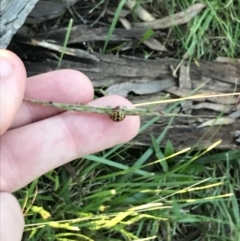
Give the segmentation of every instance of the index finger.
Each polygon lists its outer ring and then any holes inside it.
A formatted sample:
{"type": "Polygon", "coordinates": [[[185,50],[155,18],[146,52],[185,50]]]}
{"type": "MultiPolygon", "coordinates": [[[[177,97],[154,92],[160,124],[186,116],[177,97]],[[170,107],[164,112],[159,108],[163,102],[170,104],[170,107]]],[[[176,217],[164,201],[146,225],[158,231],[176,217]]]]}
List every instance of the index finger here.
{"type": "MultiPolygon", "coordinates": [[[[92,84],[88,77],[82,73],[76,70],[64,69],[38,75],[27,79],[26,86],[25,97],[31,99],[36,99],[46,101],[50,101],[66,103],[87,103],[93,99],[94,93],[92,84]]],[[[48,108],[27,103],[23,102],[15,117],[15,118],[9,129],[13,129],[19,127],[50,117],[63,112],[61,110],[54,108],[48,108]]]]}

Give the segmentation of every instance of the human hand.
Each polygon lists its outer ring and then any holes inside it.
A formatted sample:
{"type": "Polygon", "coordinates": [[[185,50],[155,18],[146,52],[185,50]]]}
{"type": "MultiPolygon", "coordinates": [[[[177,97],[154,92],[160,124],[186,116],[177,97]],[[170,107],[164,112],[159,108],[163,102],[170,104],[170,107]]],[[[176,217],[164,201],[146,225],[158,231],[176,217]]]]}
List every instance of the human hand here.
{"type": "Polygon", "coordinates": [[[104,115],[69,112],[65,112],[55,109],[40,106],[32,105],[28,103],[22,102],[24,96],[31,99],[48,100],[59,102],[74,103],[86,103],[97,106],[105,106],[110,104],[114,106],[122,105],[131,106],[128,100],[118,96],[110,96],[101,98],[93,101],[94,94],[92,85],[89,79],[80,72],[72,70],[60,70],[32,77],[26,79],[25,69],[20,59],[11,52],[4,50],[0,50],[0,89],[1,93],[0,98],[0,130],[1,138],[0,149],[1,153],[0,160],[0,241],[17,241],[21,240],[24,224],[24,220],[21,209],[16,199],[11,193],[23,187],[33,180],[47,172],[76,158],[105,149],[120,143],[126,142],[132,138],[137,134],[140,123],[138,116],[131,117],[127,117],[121,122],[113,122],[109,117],[104,115]]]}

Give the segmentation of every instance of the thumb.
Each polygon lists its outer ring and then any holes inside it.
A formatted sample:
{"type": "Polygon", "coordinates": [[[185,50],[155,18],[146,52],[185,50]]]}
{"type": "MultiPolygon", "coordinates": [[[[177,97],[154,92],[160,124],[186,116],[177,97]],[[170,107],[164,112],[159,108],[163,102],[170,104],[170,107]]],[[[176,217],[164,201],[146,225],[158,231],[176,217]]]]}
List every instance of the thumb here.
{"type": "Polygon", "coordinates": [[[20,241],[23,233],[24,223],[23,215],[19,204],[16,199],[12,194],[6,193],[0,193],[0,240],[3,241],[20,241]]]}
{"type": "Polygon", "coordinates": [[[12,122],[19,107],[22,101],[24,95],[26,78],[26,73],[25,68],[22,62],[16,55],[11,52],[7,50],[0,50],[0,134],[3,134],[8,128],[12,122]]]}

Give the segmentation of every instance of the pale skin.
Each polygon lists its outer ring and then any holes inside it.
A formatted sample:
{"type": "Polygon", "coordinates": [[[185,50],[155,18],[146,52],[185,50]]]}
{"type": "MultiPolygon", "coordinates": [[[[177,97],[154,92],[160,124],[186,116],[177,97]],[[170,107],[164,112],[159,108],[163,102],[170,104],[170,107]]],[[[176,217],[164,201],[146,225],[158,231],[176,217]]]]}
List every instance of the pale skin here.
{"type": "Polygon", "coordinates": [[[24,225],[24,219],[21,208],[16,199],[11,193],[25,186],[33,180],[47,172],[76,158],[108,148],[120,143],[127,142],[137,134],[140,124],[139,116],[128,116],[121,122],[114,122],[106,115],[93,114],[70,112],[65,112],[58,109],[34,105],[22,101],[24,97],[49,101],[90,104],[98,107],[111,105],[116,106],[123,105],[131,108],[132,104],[125,99],[118,96],[110,96],[98,99],[93,101],[94,94],[92,85],[89,79],[83,74],[77,71],[71,70],[64,70],[54,71],[49,73],[27,78],[25,69],[21,61],[17,56],[10,52],[5,50],[0,50],[0,132],[1,136],[0,151],[0,241],[20,241],[22,236],[24,225]]]}

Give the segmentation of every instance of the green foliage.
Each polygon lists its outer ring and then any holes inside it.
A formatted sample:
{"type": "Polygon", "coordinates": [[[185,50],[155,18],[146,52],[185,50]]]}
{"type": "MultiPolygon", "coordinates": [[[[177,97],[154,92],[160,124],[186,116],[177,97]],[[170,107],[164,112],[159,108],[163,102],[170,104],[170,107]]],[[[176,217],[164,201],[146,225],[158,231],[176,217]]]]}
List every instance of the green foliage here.
{"type": "MultiPolygon", "coordinates": [[[[130,154],[133,147],[128,147],[120,145],[96,155],[89,155],[82,159],[72,162],[77,174],[77,179],[70,177],[64,167],[48,173],[31,184],[24,190],[18,192],[25,215],[26,221],[24,240],[121,240],[158,240],[163,240],[167,237],[171,239],[188,235],[180,230],[184,227],[191,226],[197,230],[200,224],[204,232],[199,234],[207,240],[238,240],[239,226],[239,208],[235,190],[239,190],[240,151],[233,151],[218,153],[211,151],[203,151],[195,153],[191,150],[177,152],[172,146],[171,141],[167,142],[164,149],[158,148],[166,133],[165,132],[156,137],[152,137],[152,145],[138,156],[130,154]],[[226,231],[231,229],[231,235],[226,231]]],[[[148,122],[140,131],[152,124],[157,118],[148,122]]]]}

